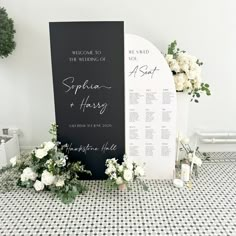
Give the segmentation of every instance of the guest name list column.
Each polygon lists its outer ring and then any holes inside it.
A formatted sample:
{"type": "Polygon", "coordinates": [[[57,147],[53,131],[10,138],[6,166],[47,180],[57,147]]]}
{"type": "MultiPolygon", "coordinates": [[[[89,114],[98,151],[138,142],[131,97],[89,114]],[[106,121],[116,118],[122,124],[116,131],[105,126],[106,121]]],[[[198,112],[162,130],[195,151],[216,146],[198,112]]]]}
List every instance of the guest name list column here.
{"type": "Polygon", "coordinates": [[[132,80],[133,88],[129,88],[128,99],[128,116],[129,147],[129,151],[128,155],[134,157],[153,157],[157,156],[158,152],[158,147],[157,143],[160,138],[160,134],[157,130],[161,117],[156,108],[158,103],[160,103],[160,94],[159,96],[155,87],[156,81],[154,81],[158,79],[158,70],[157,66],[151,67],[140,65],[138,63],[138,56],[141,54],[147,54],[150,52],[148,50],[140,51],[134,51],[130,50],[129,53],[131,55],[130,59],[137,62],[137,65],[134,65],[133,70],[130,71],[129,75],[129,79],[132,80]],[[148,69],[150,73],[145,73],[143,72],[148,69]]]}

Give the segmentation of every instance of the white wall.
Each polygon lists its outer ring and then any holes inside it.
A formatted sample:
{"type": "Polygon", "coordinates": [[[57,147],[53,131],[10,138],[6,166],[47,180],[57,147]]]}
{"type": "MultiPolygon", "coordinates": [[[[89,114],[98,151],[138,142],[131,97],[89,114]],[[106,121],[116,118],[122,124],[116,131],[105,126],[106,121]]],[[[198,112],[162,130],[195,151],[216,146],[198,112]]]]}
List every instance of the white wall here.
{"type": "Polygon", "coordinates": [[[59,0],[1,0],[0,4],[6,8],[9,14],[15,21],[17,47],[12,56],[5,59],[0,59],[0,127],[19,127],[22,131],[20,142],[22,146],[32,146],[37,145],[49,137],[47,131],[54,118],[54,109],[48,26],[48,21],[125,20],[125,32],[136,34],[146,38],[153,42],[161,51],[165,51],[169,42],[175,39],[179,42],[179,46],[204,61],[203,75],[206,81],[210,83],[212,91],[212,97],[202,97],[200,104],[191,104],[189,121],[190,133],[199,128],[206,130],[227,131],[236,130],[236,81],[235,74],[236,62],[235,58],[236,52],[236,13],[236,4],[234,0],[180,0],[176,1],[170,0],[98,0],[59,0]]]}

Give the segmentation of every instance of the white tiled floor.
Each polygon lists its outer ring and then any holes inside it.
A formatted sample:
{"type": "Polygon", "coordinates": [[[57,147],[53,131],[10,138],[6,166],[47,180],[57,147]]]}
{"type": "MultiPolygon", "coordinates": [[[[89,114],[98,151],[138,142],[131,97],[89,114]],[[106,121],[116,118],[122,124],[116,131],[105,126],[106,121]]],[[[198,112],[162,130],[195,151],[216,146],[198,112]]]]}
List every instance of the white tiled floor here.
{"type": "Polygon", "coordinates": [[[211,161],[204,163],[200,171],[199,178],[194,181],[193,189],[177,189],[173,187],[171,181],[156,181],[158,180],[146,181],[149,187],[149,191],[145,192],[138,186],[134,185],[133,190],[128,192],[114,191],[110,192],[106,190],[103,181],[86,181],[89,190],[86,194],[79,196],[73,204],[67,206],[52,197],[50,193],[35,193],[34,190],[20,189],[16,189],[8,193],[0,193],[0,236],[17,235],[79,235],[77,236],[90,235],[98,236],[107,235],[131,235],[135,236],[142,235],[184,235],[188,236],[193,235],[198,236],[202,235],[207,236],[236,236],[236,154],[232,153],[213,153],[211,161]]]}

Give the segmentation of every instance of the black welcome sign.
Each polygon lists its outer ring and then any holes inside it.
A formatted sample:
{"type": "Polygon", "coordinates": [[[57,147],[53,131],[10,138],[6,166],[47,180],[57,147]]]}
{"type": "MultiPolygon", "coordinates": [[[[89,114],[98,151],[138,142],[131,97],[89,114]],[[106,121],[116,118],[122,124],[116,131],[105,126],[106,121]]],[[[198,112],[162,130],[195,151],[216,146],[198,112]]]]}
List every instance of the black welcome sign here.
{"type": "Polygon", "coordinates": [[[64,145],[64,149],[71,160],[80,160],[92,173],[92,177],[86,176],[82,176],[83,179],[105,179],[105,163],[106,159],[115,157],[121,161],[125,152],[124,94],[124,33],[123,22],[52,22],[50,26],[51,52],[55,103],[56,122],[59,126],[58,131],[58,140],[64,145]]]}

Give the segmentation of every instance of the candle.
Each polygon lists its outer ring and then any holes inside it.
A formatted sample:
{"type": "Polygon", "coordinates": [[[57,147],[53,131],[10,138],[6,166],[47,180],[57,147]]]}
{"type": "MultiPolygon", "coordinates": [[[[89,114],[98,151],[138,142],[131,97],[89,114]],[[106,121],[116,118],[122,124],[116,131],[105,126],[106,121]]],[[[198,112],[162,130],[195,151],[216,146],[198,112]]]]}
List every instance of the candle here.
{"type": "Polygon", "coordinates": [[[176,162],[178,162],[179,155],[179,151],[180,147],[179,149],[180,143],[180,133],[178,132],[177,142],[177,146],[176,157],[176,162]]]}
{"type": "Polygon", "coordinates": [[[181,179],[186,182],[189,181],[190,177],[190,166],[187,164],[182,164],[181,167],[181,179]]]}
{"type": "Polygon", "coordinates": [[[173,185],[178,188],[182,188],[184,186],[184,182],[180,179],[174,179],[173,181],[173,185]]]}

